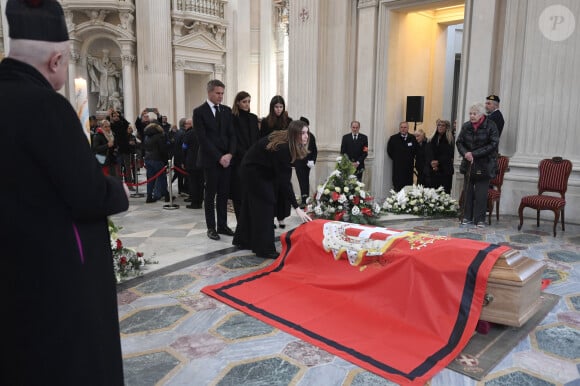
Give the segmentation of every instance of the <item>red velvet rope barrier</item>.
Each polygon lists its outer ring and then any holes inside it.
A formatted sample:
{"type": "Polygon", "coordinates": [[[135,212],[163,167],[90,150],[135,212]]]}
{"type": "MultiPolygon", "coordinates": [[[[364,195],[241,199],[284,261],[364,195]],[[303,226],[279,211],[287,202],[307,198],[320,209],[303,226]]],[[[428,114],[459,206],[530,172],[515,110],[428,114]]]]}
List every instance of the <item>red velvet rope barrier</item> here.
{"type": "Polygon", "coordinates": [[[133,186],[144,185],[158,178],[161,174],[166,172],[167,168],[167,166],[164,166],[161,170],[149,179],[142,182],[134,183],[132,183],[126,182],[127,187],[128,186],[133,186]]]}
{"type": "Polygon", "coordinates": [[[175,170],[183,175],[189,175],[185,170],[178,168],[180,167],[174,166],[173,165],[172,169],[175,170]]]}

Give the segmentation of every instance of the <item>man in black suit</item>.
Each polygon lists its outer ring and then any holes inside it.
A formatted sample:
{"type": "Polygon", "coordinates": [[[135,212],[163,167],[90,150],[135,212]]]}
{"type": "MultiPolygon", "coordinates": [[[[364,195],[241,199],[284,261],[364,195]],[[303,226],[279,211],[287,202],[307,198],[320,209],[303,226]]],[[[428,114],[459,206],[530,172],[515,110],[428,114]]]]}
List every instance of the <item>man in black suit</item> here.
{"type": "Polygon", "coordinates": [[[500,98],[496,95],[491,94],[486,98],[485,107],[487,114],[488,118],[496,124],[498,131],[500,138],[501,136],[504,125],[504,120],[503,115],[499,109],[500,98]]]}
{"type": "Polygon", "coordinates": [[[417,141],[414,135],[408,134],[408,122],[400,122],[399,127],[399,132],[390,137],[387,146],[387,152],[389,156],[393,161],[392,176],[393,189],[398,192],[407,185],[413,185],[413,173],[415,161],[415,157],[418,145],[417,141]]]}
{"type": "Polygon", "coordinates": [[[234,233],[227,225],[227,204],[231,172],[230,163],[236,147],[236,140],[231,109],[227,106],[221,104],[223,97],[225,86],[221,81],[215,79],[208,82],[207,89],[208,99],[193,111],[193,120],[194,128],[199,144],[199,150],[196,165],[204,170],[205,184],[205,214],[208,237],[213,240],[220,240],[219,233],[233,237],[234,233]],[[217,211],[217,230],[216,227],[216,218],[215,211],[217,211]]]}
{"type": "Polygon", "coordinates": [[[343,136],[342,139],[340,153],[347,155],[355,167],[356,169],[355,174],[358,180],[362,182],[362,176],[365,168],[364,163],[365,160],[368,155],[368,139],[366,135],[360,133],[360,122],[356,121],[352,121],[350,127],[352,132],[343,136]]]}

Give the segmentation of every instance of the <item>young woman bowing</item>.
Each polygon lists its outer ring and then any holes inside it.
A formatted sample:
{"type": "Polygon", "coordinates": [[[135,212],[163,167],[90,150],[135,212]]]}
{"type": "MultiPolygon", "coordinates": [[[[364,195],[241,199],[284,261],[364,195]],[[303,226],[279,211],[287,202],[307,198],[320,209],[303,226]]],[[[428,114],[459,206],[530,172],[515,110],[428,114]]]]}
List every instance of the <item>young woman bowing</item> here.
{"type": "Polygon", "coordinates": [[[311,221],[310,217],[299,207],[291,184],[292,164],[295,160],[304,158],[308,153],[308,128],[303,121],[292,121],[289,125],[287,130],[274,131],[266,137],[262,138],[248,150],[242,162],[240,170],[243,191],[242,206],[240,220],[236,228],[233,244],[244,249],[251,249],[257,256],[267,258],[275,258],[279,255],[275,248],[274,239],[274,230],[271,222],[273,218],[279,191],[285,191],[288,199],[298,215],[303,222],[311,221]]]}

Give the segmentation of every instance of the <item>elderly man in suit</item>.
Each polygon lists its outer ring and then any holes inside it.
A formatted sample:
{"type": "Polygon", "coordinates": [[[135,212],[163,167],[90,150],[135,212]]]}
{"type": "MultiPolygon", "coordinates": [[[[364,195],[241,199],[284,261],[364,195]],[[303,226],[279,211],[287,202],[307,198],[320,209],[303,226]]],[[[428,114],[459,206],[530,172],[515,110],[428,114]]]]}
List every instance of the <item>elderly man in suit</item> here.
{"type": "Polygon", "coordinates": [[[235,152],[236,140],[233,124],[232,112],[229,107],[221,104],[223,98],[225,86],[221,81],[213,79],[207,83],[207,101],[193,110],[193,120],[194,128],[199,144],[199,150],[196,165],[204,170],[205,186],[204,206],[208,237],[213,240],[220,240],[219,234],[233,236],[234,232],[227,226],[227,204],[231,174],[230,163],[235,152]],[[216,227],[216,210],[217,212],[217,230],[216,227]]]}
{"type": "Polygon", "coordinates": [[[496,95],[493,94],[486,97],[485,108],[488,118],[494,122],[495,122],[496,126],[498,130],[499,136],[501,136],[503,129],[505,121],[503,115],[499,109],[500,98],[496,95]]]}
{"type": "Polygon", "coordinates": [[[365,167],[364,162],[368,154],[368,139],[366,135],[360,133],[360,122],[356,121],[352,121],[350,127],[352,132],[343,136],[342,139],[340,153],[347,155],[355,167],[356,169],[355,174],[358,180],[362,182],[362,177],[365,167]]]}
{"type": "Polygon", "coordinates": [[[392,179],[393,189],[398,192],[406,186],[413,185],[413,171],[415,163],[415,158],[418,146],[415,136],[408,133],[409,126],[407,122],[400,122],[399,127],[399,132],[391,136],[387,144],[387,152],[393,163],[392,172],[392,179]]]}

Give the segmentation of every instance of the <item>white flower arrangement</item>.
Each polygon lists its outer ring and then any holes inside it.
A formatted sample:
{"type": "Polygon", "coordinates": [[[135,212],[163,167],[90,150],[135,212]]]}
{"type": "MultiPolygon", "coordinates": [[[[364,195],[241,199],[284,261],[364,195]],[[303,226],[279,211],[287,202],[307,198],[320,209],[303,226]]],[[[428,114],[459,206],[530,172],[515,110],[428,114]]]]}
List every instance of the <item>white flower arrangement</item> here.
{"type": "Polygon", "coordinates": [[[443,186],[436,189],[432,188],[426,188],[421,185],[412,185],[414,186],[404,188],[397,192],[393,190],[390,191],[390,196],[386,198],[382,205],[382,211],[399,214],[410,214],[426,216],[456,216],[459,206],[457,201],[444,191],[443,186]]]}
{"type": "Polygon", "coordinates": [[[381,209],[380,205],[374,202],[374,198],[364,190],[364,184],[358,180],[354,174],[355,169],[348,157],[344,156],[338,158],[336,169],[330,175],[324,184],[319,186],[315,196],[307,200],[306,212],[310,213],[319,218],[363,224],[374,224],[380,215],[381,209]]]}

